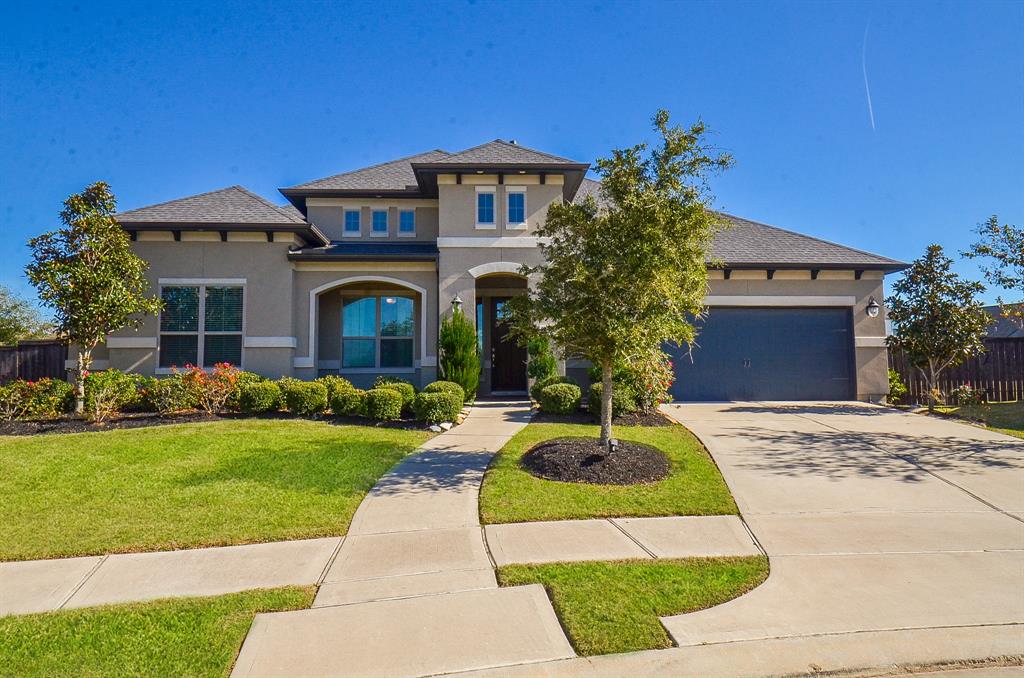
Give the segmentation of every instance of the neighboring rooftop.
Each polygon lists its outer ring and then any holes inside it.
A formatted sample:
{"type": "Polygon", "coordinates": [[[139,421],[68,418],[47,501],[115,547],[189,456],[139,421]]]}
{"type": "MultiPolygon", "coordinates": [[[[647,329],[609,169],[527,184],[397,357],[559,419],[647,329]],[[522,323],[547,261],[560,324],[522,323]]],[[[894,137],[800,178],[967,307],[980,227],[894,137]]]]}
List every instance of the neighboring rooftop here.
{"type": "MultiPolygon", "coordinates": [[[[1001,307],[997,305],[985,307],[985,311],[994,317],[995,321],[988,331],[987,338],[992,339],[1013,339],[1024,338],[1024,318],[1011,318],[1003,317],[1001,307]]],[[[1007,305],[1014,308],[1019,311],[1024,309],[1024,303],[1007,305]]]]}
{"type": "Polygon", "coordinates": [[[278,206],[238,185],[157,204],[115,214],[121,225],[146,224],[248,224],[270,225],[277,224],[304,225],[306,221],[297,210],[289,206],[278,206]]]}

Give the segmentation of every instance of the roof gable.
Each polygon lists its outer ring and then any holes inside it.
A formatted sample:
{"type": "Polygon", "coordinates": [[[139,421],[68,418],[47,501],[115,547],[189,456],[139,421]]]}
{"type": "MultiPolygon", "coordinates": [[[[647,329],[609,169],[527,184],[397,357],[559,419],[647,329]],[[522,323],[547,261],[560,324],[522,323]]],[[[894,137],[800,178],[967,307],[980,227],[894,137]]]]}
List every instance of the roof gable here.
{"type": "Polygon", "coordinates": [[[121,224],[172,223],[195,224],[255,224],[265,225],[276,224],[295,225],[306,223],[297,210],[276,205],[238,185],[118,213],[114,216],[121,224]]]}
{"type": "Polygon", "coordinates": [[[452,154],[431,162],[431,164],[440,166],[449,165],[497,165],[516,164],[539,165],[549,164],[553,165],[578,164],[574,161],[525,147],[518,144],[498,139],[452,154]]]}
{"type": "Polygon", "coordinates": [[[416,178],[412,168],[412,163],[433,162],[448,156],[448,152],[438,149],[409,156],[367,167],[354,170],[290,187],[289,191],[306,189],[321,190],[403,190],[417,185],[416,178]]]}

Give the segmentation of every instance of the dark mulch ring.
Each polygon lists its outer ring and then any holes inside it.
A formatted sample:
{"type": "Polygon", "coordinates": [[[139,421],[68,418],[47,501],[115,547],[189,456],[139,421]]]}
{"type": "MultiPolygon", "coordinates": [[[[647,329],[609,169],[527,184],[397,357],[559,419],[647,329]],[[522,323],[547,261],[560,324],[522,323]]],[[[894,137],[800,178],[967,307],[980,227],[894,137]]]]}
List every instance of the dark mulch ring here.
{"type": "Polygon", "coordinates": [[[668,476],[671,470],[671,463],[662,451],[650,445],[622,440],[614,454],[608,454],[596,438],[567,437],[548,440],[537,445],[524,454],[520,462],[522,468],[533,475],[549,480],[596,484],[628,485],[658,481],[668,476]]]}
{"type": "MultiPolygon", "coordinates": [[[[164,416],[154,413],[124,413],[100,423],[95,423],[70,417],[42,420],[8,421],[0,422],[0,435],[24,436],[33,435],[78,433],[140,428],[176,424],[246,419],[280,419],[289,420],[305,418],[282,412],[256,415],[230,412],[212,415],[197,411],[164,416]]],[[[339,425],[354,425],[411,430],[427,429],[427,424],[411,419],[380,422],[358,417],[334,417],[327,415],[321,417],[304,417],[308,419],[339,425]]]]}
{"type": "MultiPolygon", "coordinates": [[[[658,427],[676,425],[673,421],[657,410],[646,412],[638,412],[619,416],[613,419],[613,425],[658,427]]],[[[531,421],[539,423],[558,423],[591,424],[598,423],[594,417],[587,412],[583,411],[568,415],[558,415],[537,411],[531,421]]]]}

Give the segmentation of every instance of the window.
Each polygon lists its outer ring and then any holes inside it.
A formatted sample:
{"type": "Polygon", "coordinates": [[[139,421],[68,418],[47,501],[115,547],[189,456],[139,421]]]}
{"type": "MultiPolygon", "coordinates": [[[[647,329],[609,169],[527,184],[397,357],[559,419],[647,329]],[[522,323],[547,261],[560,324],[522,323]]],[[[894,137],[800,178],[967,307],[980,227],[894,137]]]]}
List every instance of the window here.
{"type": "Polygon", "coordinates": [[[361,227],[360,220],[361,214],[360,210],[344,210],[344,235],[351,236],[358,236],[361,231],[361,227]]]}
{"type": "Polygon", "coordinates": [[[476,303],[476,329],[478,353],[482,356],[484,353],[484,303],[482,299],[478,299],[476,303]]]}
{"type": "Polygon", "coordinates": [[[415,210],[401,210],[399,213],[399,235],[415,235],[416,228],[415,225],[415,210]]]}
{"type": "Polygon", "coordinates": [[[160,317],[159,367],[166,368],[193,365],[207,367],[223,362],[238,366],[242,361],[243,288],[239,286],[210,285],[166,286],[161,288],[161,297],[164,304],[160,317]]]}
{"type": "Polygon", "coordinates": [[[372,234],[377,235],[387,235],[388,231],[388,212],[385,210],[374,210],[372,213],[372,234]]]}
{"type": "Polygon", "coordinates": [[[483,226],[493,226],[495,222],[494,207],[495,209],[495,194],[492,192],[477,192],[477,224],[483,226]]]}
{"type": "Polygon", "coordinates": [[[526,194],[524,189],[508,187],[507,192],[507,218],[509,227],[525,227],[526,223],[526,194]]]}
{"type": "Polygon", "coordinates": [[[409,297],[392,295],[344,297],[342,305],[342,368],[412,368],[414,364],[414,300],[409,297]]]}

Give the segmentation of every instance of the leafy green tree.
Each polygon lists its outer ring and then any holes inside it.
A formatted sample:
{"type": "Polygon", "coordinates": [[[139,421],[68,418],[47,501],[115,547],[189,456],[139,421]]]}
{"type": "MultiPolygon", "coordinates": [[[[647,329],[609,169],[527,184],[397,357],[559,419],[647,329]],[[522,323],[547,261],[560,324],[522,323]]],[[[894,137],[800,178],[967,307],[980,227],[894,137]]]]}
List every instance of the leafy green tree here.
{"type": "Polygon", "coordinates": [[[66,199],[60,217],[64,227],[33,238],[27,243],[32,250],[32,261],[26,268],[28,278],[36,288],[43,304],[54,310],[56,333],[78,347],[75,374],[76,396],[76,413],[81,414],[84,408],[84,375],[91,365],[93,352],[109,333],[128,327],[139,327],[145,314],[156,314],[160,308],[160,300],[145,294],[148,284],[144,276],[147,264],[132,251],[128,236],[113,217],[117,203],[106,182],[97,182],[66,199]]]}
{"type": "Polygon", "coordinates": [[[557,374],[557,360],[552,350],[550,341],[545,337],[536,336],[527,341],[528,360],[527,367],[527,374],[529,378],[537,381],[557,374]]]}
{"type": "Polygon", "coordinates": [[[1014,225],[1006,224],[999,225],[998,216],[994,215],[977,226],[976,232],[979,238],[967,251],[961,252],[964,257],[988,259],[990,263],[981,265],[981,270],[987,282],[992,286],[1010,290],[1020,296],[1016,303],[1007,303],[1001,298],[997,299],[1003,315],[1024,326],[1024,302],[1024,286],[1024,230],[1014,225]]]}
{"type": "Polygon", "coordinates": [[[915,260],[893,287],[894,294],[887,299],[888,316],[893,326],[893,335],[888,338],[889,347],[904,351],[909,361],[921,374],[927,385],[929,395],[928,410],[933,412],[938,394],[937,384],[940,375],[946,368],[955,366],[984,350],[983,340],[993,320],[976,296],[985,291],[981,282],[965,280],[951,270],[952,260],[946,257],[940,245],[930,245],[923,257],[915,260]]]}
{"type": "Polygon", "coordinates": [[[20,297],[7,286],[0,285],[0,345],[12,345],[22,340],[46,336],[50,331],[49,325],[43,321],[41,315],[34,305],[27,300],[20,297]]]}
{"type": "Polygon", "coordinates": [[[651,151],[646,143],[613,151],[611,157],[598,160],[595,168],[601,179],[600,204],[591,197],[576,203],[552,204],[537,233],[546,263],[534,268],[524,267],[523,272],[537,280],[526,295],[514,298],[510,305],[515,333],[522,338],[545,336],[569,356],[587,359],[601,368],[601,443],[607,447],[612,435],[613,367],[652,355],[666,340],[680,344],[693,342],[696,332],[691,320],[702,313],[707,286],[706,254],[720,222],[710,208],[707,180],[712,173],[731,167],[733,158],[708,146],[705,125],[699,121],[688,128],[669,125],[669,114],[662,110],[653,117],[653,126],[660,136],[660,144],[651,151]]]}
{"type": "Polygon", "coordinates": [[[475,396],[479,385],[480,371],[480,360],[477,348],[476,330],[460,308],[453,310],[452,315],[443,317],[439,335],[439,365],[442,378],[460,385],[464,389],[466,402],[472,400],[475,396]]]}

